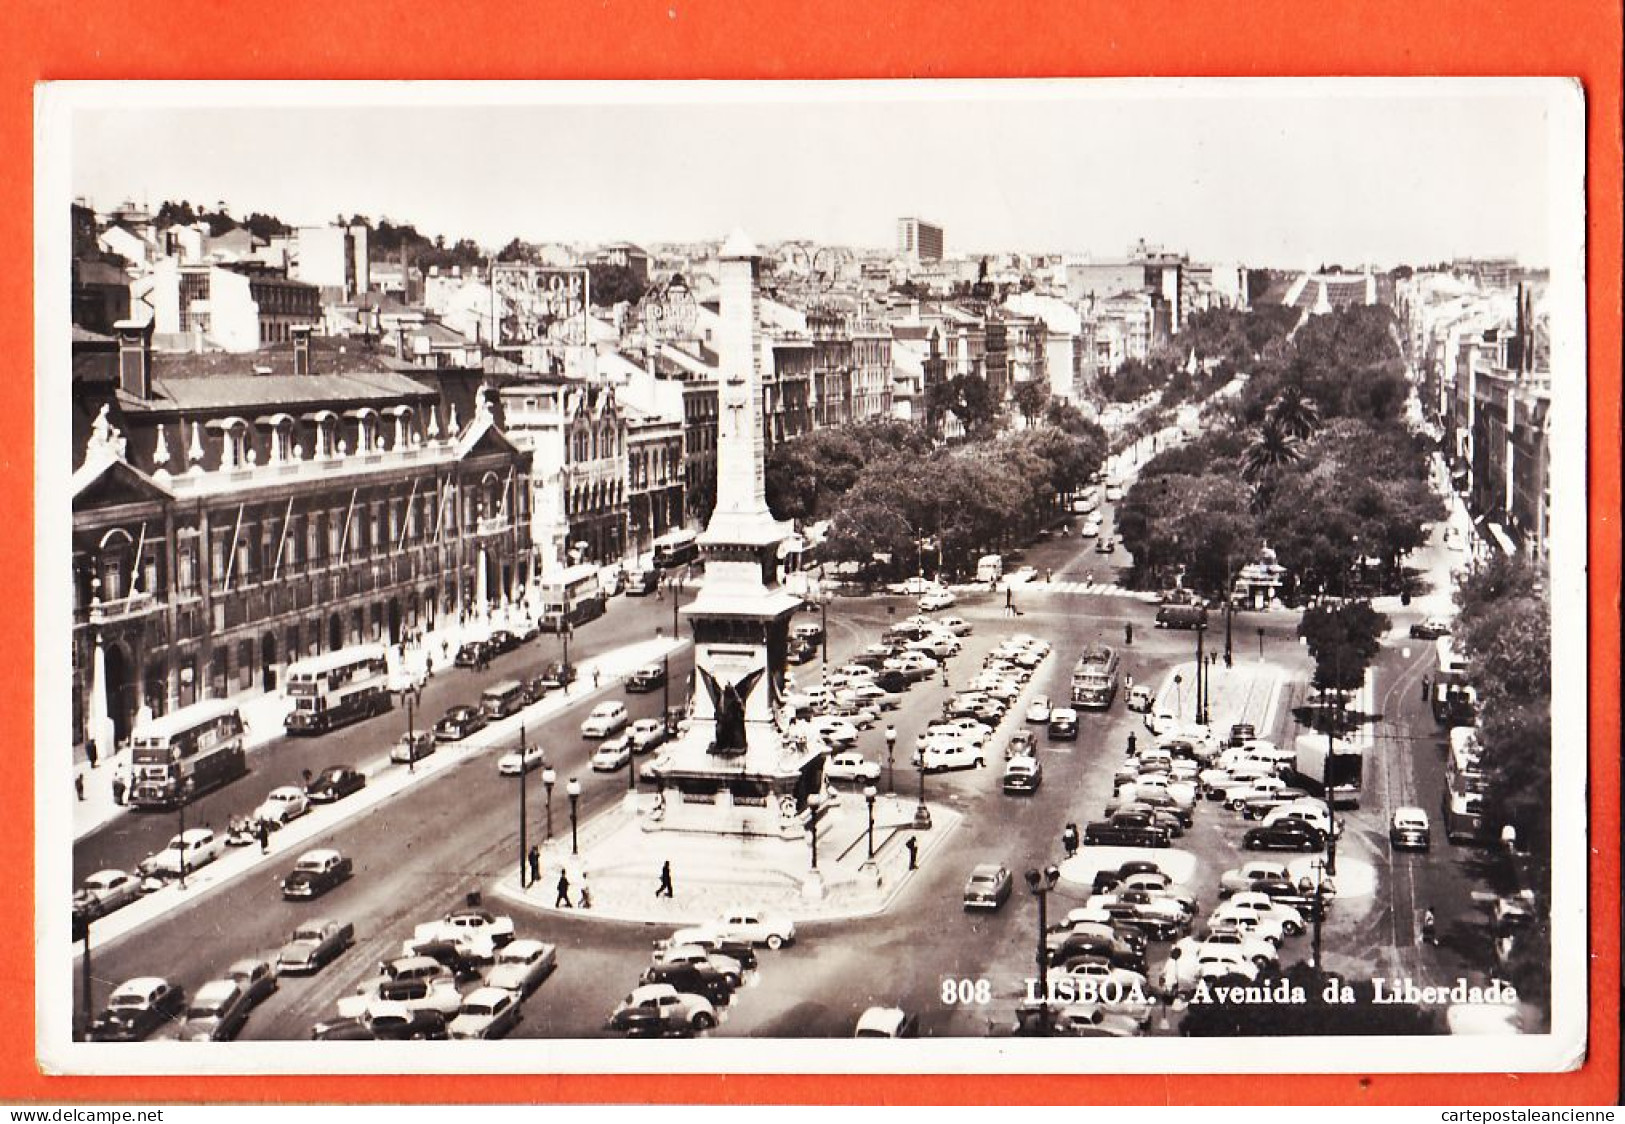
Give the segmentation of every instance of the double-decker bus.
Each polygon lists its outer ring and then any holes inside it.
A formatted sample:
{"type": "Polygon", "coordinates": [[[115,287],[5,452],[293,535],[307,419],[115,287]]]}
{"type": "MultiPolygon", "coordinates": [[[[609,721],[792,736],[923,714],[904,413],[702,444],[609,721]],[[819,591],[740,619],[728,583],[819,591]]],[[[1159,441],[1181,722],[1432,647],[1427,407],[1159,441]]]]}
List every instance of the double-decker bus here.
{"type": "Polygon", "coordinates": [[[129,803],[137,807],[174,807],[245,774],[244,725],[236,705],[226,700],[205,700],[154,719],[137,727],[132,733],[129,803]]]}
{"type": "Polygon", "coordinates": [[[1479,845],[1487,842],[1482,806],[1487,779],[1483,771],[1482,749],[1475,727],[1458,726],[1450,730],[1450,744],[1446,761],[1445,787],[1441,797],[1441,821],[1449,842],[1479,845]]]}
{"type": "Polygon", "coordinates": [[[537,586],[540,614],[537,621],[538,627],[543,631],[561,632],[602,616],[605,612],[606,602],[597,567],[589,563],[569,567],[540,579],[537,586]]]}
{"type": "Polygon", "coordinates": [[[1478,699],[1476,691],[1469,681],[1467,663],[1456,651],[1448,635],[1436,640],[1436,650],[1438,665],[1430,691],[1430,700],[1436,723],[1450,726],[1470,726],[1478,720],[1478,699]]]}
{"type": "Polygon", "coordinates": [[[655,539],[652,545],[654,566],[659,569],[670,569],[693,562],[698,558],[698,550],[697,533],[691,530],[675,530],[655,539]]]}
{"type": "Polygon", "coordinates": [[[392,708],[385,649],[378,645],[363,645],[297,661],[287,669],[285,692],[294,702],[294,708],[284,721],[289,734],[314,735],[323,733],[348,723],[387,712],[392,708]]]}
{"type": "Polygon", "coordinates": [[[1097,645],[1084,650],[1073,669],[1071,683],[1071,699],[1076,706],[1093,709],[1109,709],[1118,689],[1120,674],[1120,658],[1112,647],[1097,645]]]}

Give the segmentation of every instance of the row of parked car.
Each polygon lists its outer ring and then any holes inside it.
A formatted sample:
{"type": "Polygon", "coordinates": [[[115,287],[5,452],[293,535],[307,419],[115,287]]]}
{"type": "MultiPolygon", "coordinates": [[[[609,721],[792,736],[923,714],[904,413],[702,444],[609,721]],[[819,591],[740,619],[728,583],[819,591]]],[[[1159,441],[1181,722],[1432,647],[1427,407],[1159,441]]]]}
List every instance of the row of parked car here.
{"type": "Polygon", "coordinates": [[[315,1040],[410,1040],[493,1039],[505,1036],[523,1019],[522,1005],[557,968],[557,946],[540,940],[516,937],[513,920],[472,905],[419,925],[402,943],[400,955],[379,965],[378,971],[337,1002],[336,1017],[315,1024],[310,1035],[315,1040]]]}
{"type": "Polygon", "coordinates": [[[722,1010],[731,1004],[734,994],[759,967],[757,949],[779,950],[795,942],[795,926],[789,918],[752,910],[733,910],[706,924],[680,929],[668,939],[655,942],[653,960],[641,975],[637,985],[611,1013],[605,1028],[632,1037],[689,1037],[718,1026],[722,1010]]]}
{"type": "MultiPolygon", "coordinates": [[[[982,668],[974,678],[945,702],[942,719],[927,726],[917,739],[913,763],[929,772],[983,765],[997,729],[1020,698],[1030,678],[1050,653],[1050,643],[1032,635],[1018,634],[1005,640],[986,656],[982,668]]],[[[1008,792],[1013,781],[1019,790],[1033,791],[1042,778],[1035,751],[1008,754],[1004,784],[1008,792]],[[1019,759],[1025,764],[1012,764],[1019,759]]],[[[1012,747],[1031,746],[1026,739],[1012,739],[1012,747]]]]}

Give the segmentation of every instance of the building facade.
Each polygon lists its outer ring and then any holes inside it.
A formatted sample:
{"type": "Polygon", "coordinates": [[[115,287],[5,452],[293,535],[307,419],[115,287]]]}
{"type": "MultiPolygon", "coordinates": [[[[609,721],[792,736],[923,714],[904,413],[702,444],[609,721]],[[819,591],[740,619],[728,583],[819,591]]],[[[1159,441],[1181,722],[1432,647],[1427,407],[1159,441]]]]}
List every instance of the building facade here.
{"type": "Polygon", "coordinates": [[[912,262],[939,261],[944,257],[944,236],[942,227],[916,217],[906,217],[898,219],[897,230],[897,251],[900,256],[912,262]]]}

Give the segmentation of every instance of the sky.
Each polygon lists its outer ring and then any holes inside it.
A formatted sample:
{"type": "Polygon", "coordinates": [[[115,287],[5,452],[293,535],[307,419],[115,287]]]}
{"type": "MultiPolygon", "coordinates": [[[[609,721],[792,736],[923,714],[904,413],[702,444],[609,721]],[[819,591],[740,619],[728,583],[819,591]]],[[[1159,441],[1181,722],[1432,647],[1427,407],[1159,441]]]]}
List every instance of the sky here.
{"type": "Polygon", "coordinates": [[[560,86],[102,85],[78,87],[67,124],[71,193],[107,210],[126,198],[156,206],[167,198],[269,213],[297,226],[357,213],[497,249],[515,236],[532,242],[691,241],[721,238],[738,226],[762,244],[793,237],[854,246],[892,247],[899,216],[919,216],[943,226],[948,254],[1011,251],[1121,256],[1137,238],[1208,261],[1299,268],[1323,263],[1392,265],[1473,256],[1514,256],[1531,265],[1549,264],[1556,86],[1528,82],[1165,83],[960,83],[560,86]]]}

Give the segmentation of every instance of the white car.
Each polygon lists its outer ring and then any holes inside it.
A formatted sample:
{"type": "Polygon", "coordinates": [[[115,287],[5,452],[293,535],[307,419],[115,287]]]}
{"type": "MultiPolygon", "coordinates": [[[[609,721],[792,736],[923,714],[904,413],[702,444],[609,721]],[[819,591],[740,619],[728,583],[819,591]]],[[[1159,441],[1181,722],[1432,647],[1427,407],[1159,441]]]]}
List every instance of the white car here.
{"type": "Polygon", "coordinates": [[[179,875],[184,860],[185,868],[190,872],[218,859],[224,851],[224,839],[209,828],[194,828],[172,837],[164,849],[142,861],[139,873],[162,877],[179,875]]]}
{"type": "Polygon", "coordinates": [[[885,670],[895,670],[915,678],[934,673],[937,667],[936,661],[923,652],[916,650],[907,650],[885,660],[882,665],[885,670]]]}
{"type": "Polygon", "coordinates": [[[586,738],[606,738],[619,732],[629,724],[630,718],[624,703],[616,701],[608,701],[597,705],[583,722],[581,726],[581,735],[586,738]]]}
{"type": "Polygon", "coordinates": [[[415,928],[413,937],[403,943],[402,956],[412,956],[424,944],[439,941],[450,942],[466,955],[481,959],[493,959],[497,950],[511,942],[515,934],[512,917],[493,915],[476,907],[451,912],[438,920],[420,924],[415,928]]]}
{"type": "Polygon", "coordinates": [[[972,633],[972,626],[968,621],[958,616],[948,616],[937,619],[935,623],[938,628],[945,629],[956,636],[964,636],[972,633]]]}
{"type": "Polygon", "coordinates": [[[1281,904],[1268,895],[1260,892],[1247,890],[1236,892],[1228,901],[1227,908],[1233,911],[1248,910],[1277,921],[1286,935],[1294,936],[1305,932],[1305,922],[1300,912],[1292,907],[1281,904]]]}
{"type": "Polygon", "coordinates": [[[952,737],[929,739],[919,750],[917,759],[921,768],[926,772],[941,771],[953,769],[981,767],[984,763],[984,754],[980,748],[963,739],[952,737]]]}
{"type": "Polygon", "coordinates": [[[933,657],[940,661],[956,655],[961,651],[962,646],[958,639],[950,633],[940,632],[907,643],[906,649],[923,653],[933,657]]]}
{"type": "Polygon", "coordinates": [[[954,606],[957,602],[955,595],[947,590],[940,590],[927,593],[921,597],[919,604],[920,609],[927,611],[936,611],[954,606]]]}
{"type": "Polygon", "coordinates": [[[946,592],[945,588],[934,580],[916,576],[900,582],[890,584],[886,588],[889,593],[906,596],[923,596],[936,592],[946,592]]]}
{"type": "Polygon", "coordinates": [[[1158,711],[1145,716],[1144,725],[1155,736],[1172,733],[1184,724],[1179,716],[1170,711],[1158,711]]]}
{"type": "Polygon", "coordinates": [[[828,743],[845,748],[857,745],[859,734],[857,728],[851,723],[841,718],[826,716],[819,716],[810,720],[807,724],[815,734],[828,743]]]}
{"type": "Polygon", "coordinates": [[[628,732],[633,752],[639,755],[649,752],[666,740],[665,723],[659,719],[640,719],[633,723],[628,732]]]}
{"type": "Polygon", "coordinates": [[[630,764],[632,757],[632,744],[629,736],[622,734],[601,743],[590,759],[591,769],[596,772],[614,772],[630,764]]]}
{"type": "Polygon", "coordinates": [[[540,743],[525,745],[522,757],[519,751],[503,754],[497,762],[499,775],[515,775],[545,766],[545,750],[540,743]]]}
{"type": "Polygon", "coordinates": [[[983,746],[990,736],[988,727],[974,718],[960,718],[933,725],[928,728],[928,736],[942,730],[955,730],[960,738],[979,748],[983,746]]]}
{"type": "Polygon", "coordinates": [[[1296,820],[1308,824],[1327,836],[1341,833],[1341,820],[1336,824],[1335,831],[1330,817],[1323,803],[1318,801],[1311,802],[1296,801],[1278,806],[1265,817],[1263,823],[1264,827],[1271,827],[1288,820],[1296,820]]]}
{"type": "Polygon", "coordinates": [[[502,1037],[520,1021],[520,998],[514,993],[504,989],[486,986],[477,988],[462,1001],[461,1009],[446,1028],[450,1039],[493,1039],[502,1037]]]}
{"type": "Polygon", "coordinates": [[[1270,860],[1250,860],[1237,867],[1226,871],[1221,875],[1219,892],[1222,897],[1250,889],[1254,882],[1263,879],[1293,881],[1288,868],[1284,863],[1270,860]]]}
{"type": "Polygon", "coordinates": [[[528,995],[557,967],[557,953],[554,945],[534,939],[517,939],[508,944],[498,952],[494,964],[487,974],[486,985],[512,992],[521,997],[528,995]]]}
{"type": "Polygon", "coordinates": [[[609,1029],[625,1029],[634,1013],[655,1012],[667,1026],[680,1024],[696,1030],[705,1030],[717,1026],[717,1016],[713,1005],[702,996],[679,992],[669,984],[650,984],[635,988],[617,1007],[610,1017],[609,1029]]]}
{"type": "Polygon", "coordinates": [[[1248,909],[1232,909],[1228,900],[1218,906],[1209,916],[1210,925],[1222,927],[1233,926],[1240,928],[1254,936],[1279,946],[1286,936],[1280,922],[1256,910],[1248,909]]]}
{"type": "Polygon", "coordinates": [[[900,708],[901,696],[894,692],[887,691],[871,683],[867,683],[852,687],[840,693],[838,700],[844,702],[849,697],[854,702],[861,706],[876,708],[880,710],[894,710],[900,708]]]}
{"type": "MultiPolygon", "coordinates": [[[[712,932],[723,940],[735,940],[775,950],[793,944],[797,935],[792,919],[780,915],[752,910],[735,910],[724,914],[711,925],[712,932]]],[[[673,944],[693,943],[674,939],[673,944]]]]}
{"type": "Polygon", "coordinates": [[[1248,981],[1256,980],[1260,972],[1258,965],[1242,950],[1225,946],[1216,946],[1205,948],[1194,957],[1181,957],[1177,974],[1180,988],[1191,988],[1199,979],[1214,980],[1233,975],[1248,981]]]}
{"type": "Polygon", "coordinates": [[[873,683],[876,678],[876,673],[874,669],[866,665],[858,664],[846,664],[836,669],[830,676],[831,685],[837,687],[852,687],[863,684],[873,683]]]}
{"type": "Polygon", "coordinates": [[[308,812],[310,807],[308,799],[303,790],[295,786],[281,786],[273,789],[254,812],[251,818],[274,825],[282,825],[308,812]]]}
{"type": "Polygon", "coordinates": [[[880,764],[868,760],[858,753],[852,752],[834,754],[826,763],[824,774],[826,779],[833,781],[839,780],[868,783],[878,780],[880,773],[880,764]]]}
{"type": "Polygon", "coordinates": [[[1181,939],[1173,946],[1181,951],[1181,960],[1195,962],[1204,952],[1212,950],[1224,953],[1240,953],[1261,968],[1279,963],[1279,950],[1270,943],[1233,926],[1224,926],[1217,928],[1211,927],[1202,937],[1190,936],[1181,939]]]}

